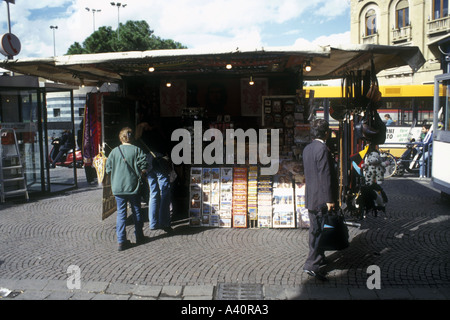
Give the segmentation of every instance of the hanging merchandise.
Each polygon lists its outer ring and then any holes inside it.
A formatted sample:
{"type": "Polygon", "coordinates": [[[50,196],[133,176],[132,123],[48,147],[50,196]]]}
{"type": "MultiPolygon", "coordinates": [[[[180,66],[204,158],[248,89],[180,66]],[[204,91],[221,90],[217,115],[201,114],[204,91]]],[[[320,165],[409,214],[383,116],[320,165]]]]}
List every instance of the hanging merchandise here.
{"type": "Polygon", "coordinates": [[[357,203],[364,212],[365,217],[370,212],[376,217],[379,211],[386,212],[385,207],[386,203],[388,202],[388,198],[386,194],[380,185],[376,184],[370,185],[361,187],[361,191],[357,199],[357,203]]]}
{"type": "Polygon", "coordinates": [[[380,186],[384,179],[384,173],[386,169],[386,162],[382,161],[377,145],[383,144],[386,139],[386,126],[380,117],[378,111],[381,101],[381,97],[373,59],[371,65],[371,70],[364,73],[361,71],[345,78],[345,95],[348,111],[352,115],[353,123],[346,118],[342,123],[342,148],[341,155],[343,159],[341,163],[342,199],[342,207],[348,216],[352,216],[358,219],[364,218],[369,210],[383,210],[388,198],[380,186]]]}
{"type": "Polygon", "coordinates": [[[371,64],[371,70],[370,87],[366,96],[369,101],[366,108],[366,112],[359,125],[362,126],[357,129],[365,140],[369,143],[373,145],[377,145],[384,144],[386,137],[386,131],[387,131],[385,123],[382,120],[377,110],[381,99],[381,93],[379,90],[378,81],[376,76],[374,63],[372,59],[371,64]]]}
{"type": "Polygon", "coordinates": [[[364,159],[367,152],[369,148],[369,145],[366,145],[364,149],[357,153],[350,156],[350,160],[352,161],[352,165],[358,174],[358,175],[362,176],[362,166],[364,163],[364,159]]]}
{"type": "Polygon", "coordinates": [[[382,161],[380,154],[378,150],[374,150],[369,153],[365,156],[364,162],[361,167],[363,168],[364,176],[366,185],[381,184],[384,180],[384,176],[386,169],[387,163],[382,161]]]}
{"type": "Polygon", "coordinates": [[[98,153],[93,160],[93,165],[97,173],[98,183],[102,183],[104,178],[105,172],[105,167],[107,159],[103,152],[98,153]]]}
{"type": "Polygon", "coordinates": [[[95,156],[99,154],[102,138],[102,125],[101,121],[102,109],[102,94],[98,93],[89,93],[86,97],[86,104],[84,113],[83,124],[84,122],[83,131],[83,146],[82,150],[83,162],[86,164],[91,165],[95,156]]]}

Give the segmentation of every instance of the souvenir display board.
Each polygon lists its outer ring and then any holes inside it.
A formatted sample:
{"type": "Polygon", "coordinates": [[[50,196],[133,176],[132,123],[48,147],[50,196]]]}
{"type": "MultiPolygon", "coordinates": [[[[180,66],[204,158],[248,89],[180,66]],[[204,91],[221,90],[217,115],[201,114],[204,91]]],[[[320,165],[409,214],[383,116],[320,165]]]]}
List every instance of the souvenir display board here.
{"type": "MultiPolygon", "coordinates": [[[[309,226],[307,211],[305,216],[304,191],[304,175],[302,157],[303,149],[310,141],[310,127],[306,120],[314,98],[314,91],[310,89],[310,94],[307,100],[305,90],[298,90],[296,96],[266,96],[262,98],[262,123],[263,127],[279,129],[280,155],[281,158],[278,173],[273,177],[272,196],[272,216],[271,227],[276,228],[284,228],[307,227],[309,226]]],[[[263,225],[270,226],[267,222],[263,225]]]]}
{"type": "Polygon", "coordinates": [[[250,166],[248,172],[248,193],[247,204],[249,217],[250,227],[256,227],[258,218],[258,201],[257,203],[258,196],[257,192],[258,184],[258,166],[250,166]]]}
{"type": "Polygon", "coordinates": [[[309,228],[308,212],[305,207],[305,185],[304,176],[298,173],[299,161],[283,159],[280,162],[280,169],[277,175],[271,176],[261,176],[257,166],[243,167],[223,167],[219,168],[199,167],[192,167],[190,171],[190,198],[189,209],[191,226],[215,227],[256,228],[309,228]]]}
{"type": "Polygon", "coordinates": [[[295,217],[294,194],[293,182],[294,178],[294,169],[298,167],[298,162],[290,159],[281,159],[278,173],[274,176],[273,189],[273,219],[272,224],[273,228],[295,228],[295,217]]]}
{"type": "Polygon", "coordinates": [[[220,178],[221,168],[211,168],[191,167],[190,188],[190,201],[189,205],[190,219],[190,224],[193,226],[203,226],[220,227],[220,178]]]}
{"type": "Polygon", "coordinates": [[[305,206],[305,183],[295,181],[295,199],[296,217],[297,227],[300,228],[309,228],[309,218],[308,211],[305,206]]]}
{"type": "Polygon", "coordinates": [[[202,211],[202,167],[192,167],[190,171],[190,186],[189,184],[190,193],[189,200],[190,198],[189,208],[190,226],[201,226],[202,221],[201,217],[202,211]]]}
{"type": "Polygon", "coordinates": [[[247,228],[247,177],[248,169],[245,167],[239,167],[234,169],[233,174],[233,212],[232,210],[233,218],[233,227],[238,228],[247,228]]]}
{"type": "Polygon", "coordinates": [[[266,128],[272,128],[279,129],[279,134],[280,155],[286,155],[290,154],[292,146],[294,145],[294,129],[296,121],[301,121],[295,119],[298,118],[303,120],[303,107],[296,102],[296,96],[265,96],[262,98],[263,102],[262,126],[266,128]]]}
{"type": "MultiPolygon", "coordinates": [[[[302,153],[305,146],[310,142],[309,131],[309,125],[304,124],[305,100],[302,96],[281,96],[269,97],[262,97],[263,105],[263,128],[279,129],[280,156],[278,173],[272,176],[261,176],[258,165],[244,165],[225,167],[212,167],[206,166],[192,167],[190,171],[190,220],[192,226],[224,227],[245,228],[249,227],[268,228],[285,228],[308,227],[309,223],[304,197],[304,178],[302,160],[302,153]]],[[[208,127],[220,130],[226,142],[226,129],[233,129],[233,124],[227,119],[224,123],[218,119],[217,123],[213,123],[208,127]]],[[[268,150],[271,150],[272,137],[265,137],[268,144],[268,150]]],[[[246,160],[248,160],[250,145],[246,141],[246,160]]],[[[225,163],[232,162],[236,163],[236,152],[233,159],[224,159],[225,163]]]]}
{"type": "Polygon", "coordinates": [[[219,214],[220,212],[219,221],[219,227],[232,227],[232,214],[233,184],[233,168],[220,168],[220,174],[221,172],[220,181],[220,199],[219,214]]]}
{"type": "Polygon", "coordinates": [[[258,180],[258,227],[263,228],[272,228],[272,176],[260,176],[258,180]]]}

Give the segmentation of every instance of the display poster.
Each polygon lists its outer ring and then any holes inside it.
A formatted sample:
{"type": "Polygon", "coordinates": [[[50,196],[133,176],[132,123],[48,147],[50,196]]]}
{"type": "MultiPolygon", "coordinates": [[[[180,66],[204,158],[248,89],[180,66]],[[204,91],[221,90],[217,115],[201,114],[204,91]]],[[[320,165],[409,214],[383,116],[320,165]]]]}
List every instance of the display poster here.
{"type": "Polygon", "coordinates": [[[296,180],[295,185],[295,206],[297,218],[297,227],[300,228],[309,228],[310,225],[308,211],[305,206],[305,186],[304,182],[297,182],[296,180]]]}
{"type": "Polygon", "coordinates": [[[257,214],[258,205],[257,200],[258,193],[257,195],[258,179],[258,166],[250,166],[248,172],[248,187],[247,204],[250,223],[250,227],[257,227],[258,212],[257,214]]]}
{"type": "Polygon", "coordinates": [[[104,220],[110,216],[117,210],[117,206],[115,198],[112,192],[110,179],[110,175],[109,174],[105,174],[103,180],[102,187],[103,185],[102,206],[102,220],[104,220]]]}
{"type": "Polygon", "coordinates": [[[238,168],[234,168],[233,173],[233,212],[232,210],[233,218],[233,228],[247,228],[247,175],[248,169],[245,167],[240,167],[238,168]]]}
{"type": "Polygon", "coordinates": [[[215,227],[219,227],[220,221],[220,168],[212,168],[210,173],[211,175],[211,197],[210,201],[211,209],[210,222],[210,226],[215,227]]]}
{"type": "Polygon", "coordinates": [[[409,127],[391,126],[386,126],[386,137],[385,144],[379,146],[383,148],[394,147],[404,147],[408,144],[410,139],[414,139],[419,142],[421,133],[421,125],[413,128],[409,127]],[[405,145],[398,145],[403,144],[405,145]]]}
{"type": "Polygon", "coordinates": [[[232,186],[233,188],[233,168],[228,168],[224,167],[220,169],[220,202],[219,211],[220,209],[219,227],[231,228],[232,224],[232,209],[233,191],[232,186]]]}
{"type": "Polygon", "coordinates": [[[192,167],[190,174],[190,186],[189,184],[190,194],[189,210],[190,226],[201,226],[201,218],[202,196],[202,168],[198,167],[192,167]]]}
{"type": "Polygon", "coordinates": [[[260,176],[258,180],[258,218],[257,216],[258,222],[258,228],[272,228],[272,176],[260,176]]]}

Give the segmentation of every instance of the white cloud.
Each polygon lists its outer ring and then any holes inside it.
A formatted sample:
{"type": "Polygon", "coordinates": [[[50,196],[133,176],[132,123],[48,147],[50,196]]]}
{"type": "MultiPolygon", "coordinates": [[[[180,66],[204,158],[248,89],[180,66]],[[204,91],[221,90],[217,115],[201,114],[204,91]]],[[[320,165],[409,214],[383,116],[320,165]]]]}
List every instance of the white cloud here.
{"type": "MultiPolygon", "coordinates": [[[[130,20],[146,20],[156,35],[166,39],[172,39],[192,48],[233,48],[250,49],[271,46],[267,41],[263,32],[265,26],[284,24],[288,26],[281,34],[294,36],[288,46],[295,42],[295,33],[299,28],[299,20],[308,17],[317,17],[317,21],[331,18],[335,15],[342,15],[349,7],[347,1],[339,0],[244,0],[154,0],[150,1],[134,0],[122,0],[128,6],[119,9],[121,23],[130,20]]],[[[95,15],[96,29],[100,26],[112,26],[113,30],[117,28],[118,9],[110,5],[110,1],[74,0],[21,0],[11,6],[12,32],[18,36],[22,44],[22,51],[18,58],[31,57],[47,57],[53,55],[53,35],[49,25],[57,25],[59,29],[55,30],[57,55],[63,55],[74,41],[82,43],[93,31],[93,13],[84,8],[101,9],[95,15]],[[41,15],[37,18],[30,15],[30,9],[42,9],[41,15]],[[60,15],[51,14],[56,7],[60,15]],[[65,10],[61,10],[60,6],[65,6],[65,10]]],[[[313,42],[333,41],[337,38],[325,35],[313,42]]],[[[6,26],[6,14],[0,14],[0,27],[6,26]]],[[[6,4],[3,0],[0,4],[0,11],[6,12],[6,4]]],[[[297,45],[302,40],[297,40],[297,45]]]]}
{"type": "Polygon", "coordinates": [[[350,31],[346,31],[348,32],[337,34],[321,36],[314,40],[313,43],[319,45],[332,45],[330,46],[350,44],[351,40],[350,31]]]}

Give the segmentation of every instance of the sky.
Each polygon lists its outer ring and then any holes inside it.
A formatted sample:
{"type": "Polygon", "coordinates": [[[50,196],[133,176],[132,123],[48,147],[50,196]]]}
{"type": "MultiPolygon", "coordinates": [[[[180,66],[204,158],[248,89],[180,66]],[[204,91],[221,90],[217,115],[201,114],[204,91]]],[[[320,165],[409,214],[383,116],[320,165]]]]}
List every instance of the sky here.
{"type": "MultiPolygon", "coordinates": [[[[96,30],[101,26],[110,26],[116,31],[119,19],[122,24],[129,20],[146,20],[156,36],[166,39],[172,39],[190,48],[195,49],[253,50],[270,47],[290,46],[327,45],[345,44],[350,43],[350,6],[348,0],[129,0],[122,0],[120,9],[109,0],[17,0],[10,7],[11,32],[18,37],[21,43],[21,50],[15,59],[48,57],[52,57],[55,49],[57,55],[64,55],[73,42],[82,43],[94,30],[94,17],[96,30]],[[102,10],[93,14],[92,9],[102,10]],[[53,30],[56,35],[53,43],[53,30]],[[52,30],[50,26],[58,26],[52,30]]],[[[5,0],[0,0],[0,36],[8,32],[7,6],[5,0]]]]}

